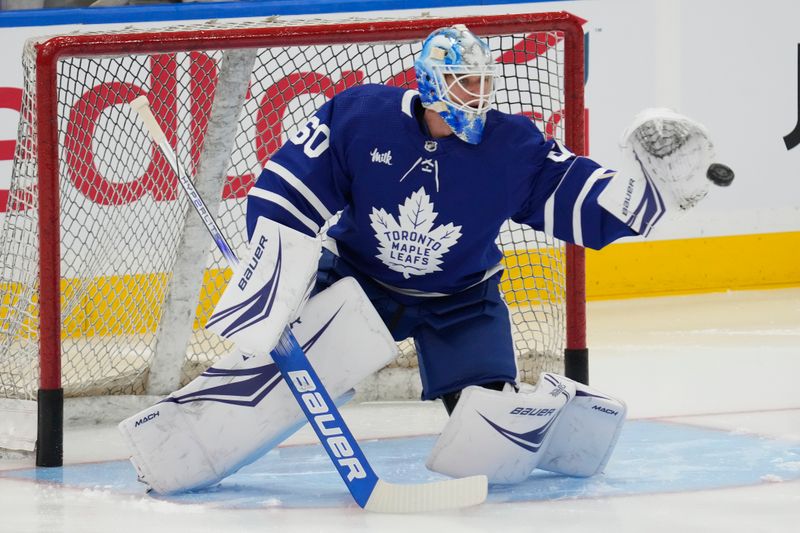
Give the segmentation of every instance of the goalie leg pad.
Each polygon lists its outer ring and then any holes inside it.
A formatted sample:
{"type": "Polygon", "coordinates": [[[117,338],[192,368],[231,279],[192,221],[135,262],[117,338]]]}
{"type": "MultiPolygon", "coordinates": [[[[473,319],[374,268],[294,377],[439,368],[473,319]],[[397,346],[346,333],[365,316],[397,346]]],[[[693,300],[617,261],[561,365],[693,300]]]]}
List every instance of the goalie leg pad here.
{"type": "MultiPolygon", "coordinates": [[[[213,484],[259,458],[302,426],[306,419],[268,354],[249,355],[239,350],[235,350],[190,383],[161,402],[123,421],[119,427],[131,451],[133,463],[142,481],[158,493],[171,493],[199,488],[213,484]]],[[[396,355],[396,345],[379,316],[355,280],[344,278],[308,301],[293,331],[332,397],[339,403],[358,382],[388,364],[396,355]]]]}
{"type": "Polygon", "coordinates": [[[620,400],[611,397],[581,383],[573,382],[576,390],[575,396],[561,411],[548,446],[545,451],[537,468],[572,476],[586,477],[602,473],[615,447],[626,416],[626,404],[620,400]]]}
{"type": "Polygon", "coordinates": [[[457,405],[430,455],[426,464],[430,470],[456,477],[483,474],[487,476],[490,483],[503,484],[517,483],[526,479],[540,461],[560,412],[575,395],[574,382],[553,374],[543,373],[536,388],[523,387],[518,393],[512,390],[496,391],[474,386],[465,388],[457,405]]]}

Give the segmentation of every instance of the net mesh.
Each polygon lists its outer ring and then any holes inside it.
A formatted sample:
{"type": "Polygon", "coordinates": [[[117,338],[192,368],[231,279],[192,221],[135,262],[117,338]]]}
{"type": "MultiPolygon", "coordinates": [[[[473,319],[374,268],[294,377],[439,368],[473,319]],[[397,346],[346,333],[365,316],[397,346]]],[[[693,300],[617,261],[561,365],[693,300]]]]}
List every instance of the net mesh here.
{"type": "MultiPolygon", "coordinates": [[[[40,329],[54,326],[38,322],[39,239],[61,239],[61,298],[62,381],[66,396],[144,393],[156,350],[158,330],[176,327],[161,320],[179,257],[190,244],[181,240],[187,217],[193,215],[172,171],[125,103],[147,93],[154,112],[185,168],[193,175],[200,159],[223,51],[211,50],[142,55],[65,57],[58,62],[57,99],[58,163],[60,197],[60,235],[39,235],[36,121],[52,118],[37,116],[35,86],[35,47],[30,43],[24,55],[25,85],[11,185],[0,240],[0,398],[34,398],[38,384],[38,344],[40,329]]],[[[243,253],[245,196],[261,168],[290,132],[325,100],[358,83],[379,83],[414,88],[413,59],[419,43],[380,42],[365,44],[268,47],[259,50],[242,111],[236,120],[235,135],[216,220],[236,251],[243,253]]],[[[563,372],[565,257],[563,245],[531,229],[508,223],[499,238],[507,263],[502,285],[511,311],[515,347],[522,379],[533,383],[541,370],[563,372]]],[[[496,106],[500,111],[529,115],[547,135],[564,140],[564,57],[562,34],[537,28],[527,33],[489,36],[489,43],[504,75],[497,87],[496,106]]],[[[187,304],[193,332],[182,351],[180,384],[185,384],[231,348],[227,343],[201,329],[231,274],[223,258],[208,241],[206,260],[199,296],[187,304]]],[[[412,341],[404,341],[395,366],[411,368],[417,365],[412,341]]]]}

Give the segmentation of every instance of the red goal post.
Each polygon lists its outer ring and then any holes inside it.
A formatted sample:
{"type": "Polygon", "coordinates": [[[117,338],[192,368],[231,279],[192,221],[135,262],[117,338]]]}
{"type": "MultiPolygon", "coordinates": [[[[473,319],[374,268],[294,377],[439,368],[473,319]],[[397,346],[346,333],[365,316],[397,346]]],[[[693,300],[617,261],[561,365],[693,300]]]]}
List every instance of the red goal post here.
{"type": "MultiPolygon", "coordinates": [[[[241,88],[246,102],[233,126],[233,147],[222,179],[210,178],[220,198],[210,199],[228,237],[241,247],[244,235],[242,201],[259,168],[280,145],[292,123],[313,111],[319,100],[365,80],[414,88],[412,60],[416,44],[435,28],[460,23],[489,38],[507,81],[498,94],[498,109],[529,115],[548,134],[559,138],[575,153],[584,154],[584,39],[581,20],[566,12],[469,17],[333,22],[288,20],[228,25],[208,24],[153,30],[56,36],[26,45],[26,83],[8,209],[0,236],[2,307],[0,311],[0,399],[38,400],[37,465],[61,464],[63,395],[166,393],[189,380],[229,347],[201,331],[203,322],[229,276],[213,252],[193,250],[186,236],[192,221],[168,168],[154,148],[142,148],[144,137],[120,108],[138,95],[148,92],[155,112],[180,157],[198,177],[209,164],[204,143],[214,126],[214,95],[223,95],[223,56],[234,51],[258,50],[256,64],[241,88]],[[171,313],[173,294],[185,285],[200,291],[193,324],[162,323],[171,313]],[[162,357],[155,348],[181,336],[164,334],[188,328],[190,346],[162,357]],[[191,283],[174,283],[202,257],[191,283]],[[146,383],[161,380],[160,391],[146,383]]],[[[564,245],[525,229],[508,226],[500,239],[507,260],[503,287],[511,308],[522,377],[534,381],[540,369],[559,371],[581,381],[588,381],[583,249],[564,245]]],[[[413,366],[413,346],[405,342],[399,367],[413,366]]]]}

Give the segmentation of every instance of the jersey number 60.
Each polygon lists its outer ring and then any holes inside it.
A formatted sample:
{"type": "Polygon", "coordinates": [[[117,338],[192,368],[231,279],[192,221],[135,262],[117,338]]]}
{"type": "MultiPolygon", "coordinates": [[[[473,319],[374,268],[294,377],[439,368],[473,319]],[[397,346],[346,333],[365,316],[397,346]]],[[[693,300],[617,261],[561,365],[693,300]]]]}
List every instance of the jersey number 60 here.
{"type": "Polygon", "coordinates": [[[330,142],[330,130],[328,126],[320,123],[319,119],[313,115],[308,121],[297,129],[288,139],[295,145],[303,145],[303,152],[310,158],[315,158],[322,154],[329,146],[330,142]]]}

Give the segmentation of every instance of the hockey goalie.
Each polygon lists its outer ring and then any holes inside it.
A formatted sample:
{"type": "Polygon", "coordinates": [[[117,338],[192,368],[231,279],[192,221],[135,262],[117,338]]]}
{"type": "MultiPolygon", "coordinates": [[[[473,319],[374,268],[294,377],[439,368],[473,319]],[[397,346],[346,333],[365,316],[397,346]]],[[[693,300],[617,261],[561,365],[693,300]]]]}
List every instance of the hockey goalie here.
{"type": "Polygon", "coordinates": [[[708,193],[710,184],[729,185],[734,173],[716,162],[708,131],[694,121],[667,110],[650,110],[636,118],[623,138],[624,157],[613,169],[574,154],[555,140],[547,140],[528,117],[493,110],[493,93],[499,74],[487,44],[462,25],[438,29],[425,40],[415,63],[418,91],[379,85],[361,85],[339,93],[319,108],[269,160],[247,198],[247,228],[250,247],[206,326],[237,344],[237,349],[178,392],[120,424],[141,480],[158,493],[174,492],[212,485],[280,443],[306,421],[268,355],[288,323],[333,397],[345,402],[349,389],[395,357],[395,342],[412,337],[417,347],[423,400],[441,399],[450,417],[426,464],[431,470],[455,477],[484,473],[492,483],[519,483],[537,468],[576,477],[602,473],[613,451],[627,411],[622,400],[557,374],[542,373],[535,387],[518,382],[508,310],[499,288],[502,254],[495,243],[502,224],[509,219],[576,245],[597,249],[626,236],[645,235],[672,215],[691,209],[708,193]],[[320,230],[339,212],[339,219],[323,235],[320,230]]]}

